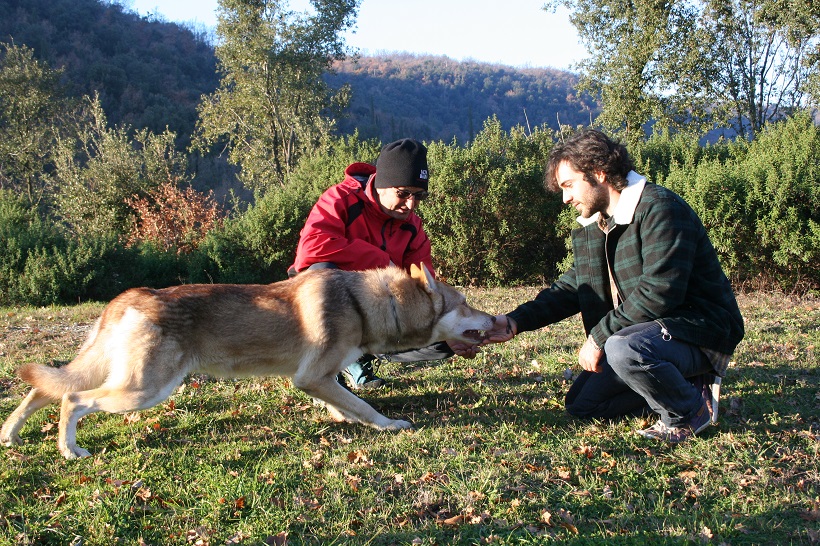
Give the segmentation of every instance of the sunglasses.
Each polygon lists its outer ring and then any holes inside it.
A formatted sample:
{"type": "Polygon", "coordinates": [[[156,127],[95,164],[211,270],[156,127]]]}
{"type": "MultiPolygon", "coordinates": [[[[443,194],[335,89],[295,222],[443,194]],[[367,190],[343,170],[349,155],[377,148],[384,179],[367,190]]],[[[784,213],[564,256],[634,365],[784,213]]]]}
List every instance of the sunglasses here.
{"type": "Polygon", "coordinates": [[[401,189],[395,189],[396,195],[399,199],[406,200],[413,196],[413,200],[419,201],[427,199],[429,196],[429,191],[423,190],[416,192],[412,192],[407,190],[401,189]]]}

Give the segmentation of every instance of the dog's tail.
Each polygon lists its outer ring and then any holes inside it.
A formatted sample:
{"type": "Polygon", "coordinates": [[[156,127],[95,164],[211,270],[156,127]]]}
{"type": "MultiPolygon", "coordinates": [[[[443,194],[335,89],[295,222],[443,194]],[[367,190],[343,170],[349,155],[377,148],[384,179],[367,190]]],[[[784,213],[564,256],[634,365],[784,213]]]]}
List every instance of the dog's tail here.
{"type": "Polygon", "coordinates": [[[95,342],[99,332],[99,320],[74,360],[67,365],[60,368],[32,363],[24,365],[17,370],[17,374],[22,380],[36,388],[54,401],[59,401],[65,393],[83,391],[98,387],[104,382],[108,374],[107,357],[95,342]]]}

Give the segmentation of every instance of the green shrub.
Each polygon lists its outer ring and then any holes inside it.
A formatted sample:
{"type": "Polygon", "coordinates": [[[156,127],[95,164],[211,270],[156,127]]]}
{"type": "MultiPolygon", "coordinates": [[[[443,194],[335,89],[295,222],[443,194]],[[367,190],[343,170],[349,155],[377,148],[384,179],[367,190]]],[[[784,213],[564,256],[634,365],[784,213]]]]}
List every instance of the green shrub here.
{"type": "Polygon", "coordinates": [[[68,237],[55,220],[41,217],[35,210],[25,207],[20,199],[7,191],[0,191],[0,305],[45,305],[92,300],[109,300],[127,288],[144,285],[159,287],[186,282],[188,267],[186,257],[178,257],[175,252],[162,250],[153,245],[145,244],[125,249],[115,237],[87,237],[77,240],[68,237]]]}
{"type": "Polygon", "coordinates": [[[189,277],[190,255],[176,253],[175,249],[165,249],[155,242],[144,242],[136,246],[124,248],[120,243],[111,248],[104,266],[105,274],[99,276],[95,285],[95,291],[89,291],[89,296],[95,296],[95,299],[109,299],[128,288],[146,286],[154,288],[162,288],[192,282],[189,277]]]}
{"type": "Polygon", "coordinates": [[[48,222],[42,221],[35,208],[25,206],[22,198],[7,190],[0,190],[0,304],[6,305],[27,302],[29,290],[25,287],[31,284],[26,276],[26,269],[34,266],[27,264],[32,254],[57,245],[62,245],[64,242],[58,231],[48,222]]]}
{"type": "MultiPolygon", "coordinates": [[[[71,229],[71,225],[29,206],[13,192],[0,190],[0,305],[69,303],[87,299],[108,300],[131,286],[159,287],[192,282],[264,283],[284,279],[295,253],[300,230],[312,205],[326,188],[342,180],[344,168],[353,161],[374,162],[381,146],[378,141],[361,141],[355,136],[331,141],[301,162],[284,185],[271,189],[243,211],[236,211],[222,226],[209,232],[197,250],[182,256],[146,243],[125,249],[115,229],[84,232],[71,229]]],[[[632,148],[639,172],[679,193],[700,216],[728,274],[736,284],[763,279],[765,285],[785,290],[820,288],[820,166],[820,131],[808,115],[798,115],[768,127],[752,141],[701,146],[692,137],[657,135],[632,148]]],[[[473,143],[465,147],[440,142],[428,144],[432,198],[418,207],[433,245],[433,261],[441,277],[460,285],[496,285],[539,284],[550,282],[572,262],[566,240],[575,223],[575,211],[543,188],[543,168],[555,136],[544,128],[527,135],[521,128],[505,133],[497,120],[489,120],[473,143]]]]}
{"type": "MultiPolygon", "coordinates": [[[[676,133],[672,134],[667,131],[652,134],[646,141],[636,143],[630,146],[630,153],[633,158],[638,172],[657,184],[665,185],[665,181],[675,167],[693,167],[704,161],[716,161],[723,162],[732,156],[732,144],[722,141],[716,144],[702,145],[696,136],[676,133]]],[[[740,146],[745,145],[741,142],[740,146]]]]}
{"type": "Polygon", "coordinates": [[[754,247],[746,250],[758,261],[761,275],[765,273],[787,288],[799,283],[807,282],[815,286],[820,285],[820,270],[816,267],[820,260],[820,131],[808,114],[800,114],[783,121],[768,125],[749,146],[748,152],[739,166],[748,184],[750,214],[754,215],[757,238],[754,247]]]}
{"type": "Polygon", "coordinates": [[[740,141],[699,148],[700,152],[672,154],[664,183],[687,200],[702,219],[725,268],[737,283],[753,281],[757,284],[788,290],[820,287],[820,273],[816,266],[820,259],[820,137],[820,130],[807,115],[801,114],[768,126],[751,142],[740,141]]]}
{"type": "Polygon", "coordinates": [[[708,159],[696,165],[689,164],[683,165],[672,164],[664,185],[676,192],[687,201],[702,221],[727,275],[736,280],[746,278],[750,273],[749,247],[754,244],[756,237],[754,231],[754,219],[749,217],[746,205],[746,182],[743,177],[738,175],[735,168],[718,159],[708,159]]]}
{"type": "Polygon", "coordinates": [[[76,302],[82,299],[96,275],[102,263],[101,248],[96,244],[67,242],[49,247],[38,247],[31,249],[25,262],[22,273],[18,278],[16,293],[21,300],[33,305],[47,305],[59,303],[76,302]]]}
{"type": "Polygon", "coordinates": [[[110,128],[98,99],[87,99],[84,120],[73,137],[60,140],[56,148],[55,167],[52,177],[54,188],[54,207],[64,223],[70,226],[72,231],[83,238],[92,237],[126,236],[131,228],[133,213],[129,200],[135,197],[142,197],[165,182],[178,185],[187,181],[185,158],[174,148],[175,135],[168,131],[157,135],[145,129],[133,131],[128,126],[110,128]]]}
{"type": "Polygon", "coordinates": [[[57,237],[57,232],[51,225],[41,220],[35,209],[25,205],[22,199],[9,190],[0,190],[0,293],[6,290],[9,283],[13,282],[13,276],[22,269],[29,250],[51,242],[57,237]]]}
{"type": "Polygon", "coordinates": [[[441,276],[458,284],[505,285],[539,283],[552,278],[557,272],[556,264],[567,254],[564,243],[565,229],[558,229],[557,218],[562,206],[560,196],[547,193],[543,185],[544,167],[552,142],[552,132],[540,129],[529,135],[519,128],[506,134],[497,119],[490,119],[470,145],[463,147],[438,143],[430,146],[429,151],[431,199],[422,205],[419,212],[424,219],[426,230],[432,241],[434,265],[441,276]]]}

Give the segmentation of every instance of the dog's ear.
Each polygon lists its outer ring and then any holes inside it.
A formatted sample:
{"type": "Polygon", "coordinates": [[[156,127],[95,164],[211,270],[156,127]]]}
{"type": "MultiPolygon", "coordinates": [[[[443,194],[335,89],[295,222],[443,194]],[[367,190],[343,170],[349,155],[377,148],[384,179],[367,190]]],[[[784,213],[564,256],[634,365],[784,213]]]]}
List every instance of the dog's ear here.
{"type": "Polygon", "coordinates": [[[410,274],[412,278],[420,281],[425,282],[425,277],[424,273],[420,267],[416,264],[411,264],[410,269],[410,274]]]}
{"type": "Polygon", "coordinates": [[[421,282],[430,293],[436,290],[436,281],[424,263],[421,263],[419,267],[415,264],[411,264],[411,277],[421,282]]]}

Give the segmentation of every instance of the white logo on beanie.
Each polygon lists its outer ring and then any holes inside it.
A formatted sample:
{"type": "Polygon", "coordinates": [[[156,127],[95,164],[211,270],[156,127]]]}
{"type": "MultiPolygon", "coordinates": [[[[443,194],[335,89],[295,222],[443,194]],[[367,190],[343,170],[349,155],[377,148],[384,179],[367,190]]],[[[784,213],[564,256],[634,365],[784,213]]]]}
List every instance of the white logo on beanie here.
{"type": "Polygon", "coordinates": [[[419,179],[423,180],[427,180],[428,178],[428,171],[424,169],[422,170],[421,170],[419,175],[419,179]]]}

